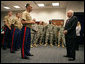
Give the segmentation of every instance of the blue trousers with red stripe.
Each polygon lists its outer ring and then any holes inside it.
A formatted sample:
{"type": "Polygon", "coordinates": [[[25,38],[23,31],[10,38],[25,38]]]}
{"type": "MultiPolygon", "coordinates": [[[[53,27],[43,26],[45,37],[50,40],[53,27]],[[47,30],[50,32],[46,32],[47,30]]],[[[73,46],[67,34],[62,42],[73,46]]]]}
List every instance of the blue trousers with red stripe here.
{"type": "Polygon", "coordinates": [[[18,40],[17,42],[18,39],[19,29],[12,28],[11,32],[12,36],[11,46],[10,51],[11,52],[15,52],[17,50],[18,46],[18,40]]]}
{"type": "Polygon", "coordinates": [[[19,49],[21,44],[21,30],[19,30],[18,35],[17,44],[18,44],[17,48],[19,49]]]}
{"type": "Polygon", "coordinates": [[[29,27],[24,26],[22,27],[21,36],[21,41],[22,39],[21,44],[21,57],[23,58],[27,56],[29,53],[30,55],[30,49],[31,37],[31,32],[29,27]]]}
{"type": "Polygon", "coordinates": [[[6,26],[5,25],[4,37],[3,35],[2,46],[5,50],[7,47],[10,48],[11,38],[11,30],[6,26]]]}

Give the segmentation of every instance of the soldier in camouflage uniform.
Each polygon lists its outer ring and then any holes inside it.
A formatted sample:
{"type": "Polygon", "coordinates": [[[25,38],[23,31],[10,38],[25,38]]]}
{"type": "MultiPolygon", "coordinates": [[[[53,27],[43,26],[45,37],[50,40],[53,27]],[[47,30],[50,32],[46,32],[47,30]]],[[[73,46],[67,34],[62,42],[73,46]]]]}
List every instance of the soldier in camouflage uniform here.
{"type": "Polygon", "coordinates": [[[50,41],[50,45],[53,46],[52,42],[53,38],[53,24],[50,22],[46,27],[46,35],[45,46],[47,46],[48,42],[47,44],[48,40],[49,39],[50,41]],[[50,37],[50,40],[49,38],[50,37]]]}
{"type": "Polygon", "coordinates": [[[63,33],[64,29],[63,24],[62,24],[59,31],[58,38],[58,48],[60,45],[61,38],[62,40],[62,47],[64,47],[65,43],[65,35],[63,33]]]}
{"type": "Polygon", "coordinates": [[[31,30],[31,47],[32,49],[33,45],[37,46],[38,45],[34,44],[34,40],[35,41],[38,28],[37,29],[37,24],[36,23],[32,25],[31,30]]]}
{"type": "Polygon", "coordinates": [[[57,42],[58,36],[57,38],[58,34],[58,28],[56,24],[54,23],[53,33],[55,44],[57,47],[57,42]]]}
{"type": "Polygon", "coordinates": [[[44,23],[43,21],[39,28],[40,32],[40,40],[39,44],[42,45],[43,43],[42,44],[44,34],[45,32],[44,27],[44,23]]]}
{"type": "Polygon", "coordinates": [[[37,25],[38,29],[36,35],[36,40],[35,38],[34,46],[36,46],[36,44],[38,41],[40,37],[42,29],[41,24],[43,22],[41,22],[37,25]]]}
{"type": "Polygon", "coordinates": [[[42,44],[46,43],[45,42],[46,30],[46,25],[43,21],[43,35],[42,40],[42,44]]]}

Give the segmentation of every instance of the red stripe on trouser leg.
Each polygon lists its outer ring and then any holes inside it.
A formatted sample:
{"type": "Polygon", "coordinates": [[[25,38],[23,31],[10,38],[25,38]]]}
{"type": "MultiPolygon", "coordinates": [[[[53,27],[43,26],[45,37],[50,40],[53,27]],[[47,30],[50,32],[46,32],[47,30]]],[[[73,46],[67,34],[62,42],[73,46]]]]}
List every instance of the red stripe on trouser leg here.
{"type": "Polygon", "coordinates": [[[24,59],[24,46],[25,36],[26,32],[26,28],[25,26],[24,33],[23,39],[22,50],[22,56],[24,59]]]}
{"type": "Polygon", "coordinates": [[[3,46],[4,44],[4,40],[6,29],[6,27],[4,33],[2,44],[3,46]]]}
{"type": "Polygon", "coordinates": [[[15,27],[13,31],[12,40],[11,50],[12,52],[13,47],[13,43],[14,37],[15,29],[15,27]]]}

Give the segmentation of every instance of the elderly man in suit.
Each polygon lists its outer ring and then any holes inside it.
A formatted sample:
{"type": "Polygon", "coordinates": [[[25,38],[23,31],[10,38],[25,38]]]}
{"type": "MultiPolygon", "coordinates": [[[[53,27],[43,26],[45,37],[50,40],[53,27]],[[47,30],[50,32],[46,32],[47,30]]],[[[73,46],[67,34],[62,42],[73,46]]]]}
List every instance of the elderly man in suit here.
{"type": "Polygon", "coordinates": [[[67,13],[67,16],[68,18],[65,25],[64,32],[66,41],[66,45],[67,55],[63,57],[67,57],[70,58],[69,61],[74,61],[75,59],[75,45],[76,33],[76,29],[77,23],[78,21],[76,16],[73,16],[74,12],[71,10],[70,9],[67,13]]]}

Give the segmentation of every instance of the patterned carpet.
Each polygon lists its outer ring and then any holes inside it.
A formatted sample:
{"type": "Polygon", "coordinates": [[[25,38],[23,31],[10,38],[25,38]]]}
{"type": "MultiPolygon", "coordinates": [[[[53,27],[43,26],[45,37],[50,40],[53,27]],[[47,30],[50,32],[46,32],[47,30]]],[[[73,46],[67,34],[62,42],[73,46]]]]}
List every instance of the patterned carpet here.
{"type": "Polygon", "coordinates": [[[63,57],[66,53],[66,48],[59,47],[59,48],[56,46],[51,47],[48,45],[47,47],[43,46],[39,46],[37,47],[31,48],[31,51],[30,52],[35,56],[28,57],[31,59],[21,59],[21,52],[20,48],[17,52],[16,50],[16,53],[10,53],[10,50],[9,49],[5,50],[1,49],[1,63],[84,63],[84,45],[80,45],[79,51],[76,51],[76,60],[74,61],[68,61],[68,58],[63,57]]]}

